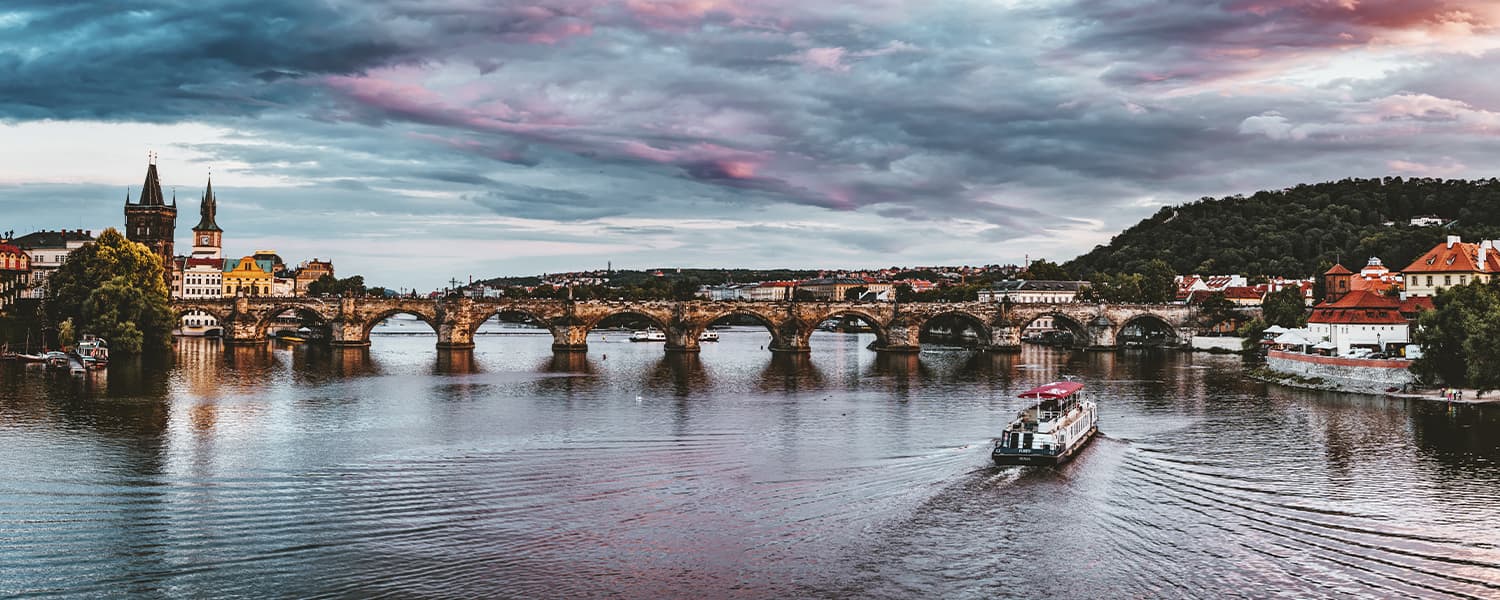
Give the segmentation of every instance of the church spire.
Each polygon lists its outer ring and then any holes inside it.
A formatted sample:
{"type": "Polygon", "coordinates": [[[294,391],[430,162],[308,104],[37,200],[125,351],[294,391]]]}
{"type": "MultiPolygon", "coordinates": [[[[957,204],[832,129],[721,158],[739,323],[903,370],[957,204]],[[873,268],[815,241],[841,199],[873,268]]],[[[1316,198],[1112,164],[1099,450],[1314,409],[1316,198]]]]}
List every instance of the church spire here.
{"type": "Polygon", "coordinates": [[[216,223],[216,208],[217,202],[216,197],[212,189],[211,175],[202,198],[200,208],[201,218],[199,224],[192,228],[196,231],[222,231],[216,223]]]}
{"type": "Polygon", "coordinates": [[[140,195],[138,204],[142,205],[161,206],[165,205],[154,158],[149,164],[143,188],[140,195]]]}

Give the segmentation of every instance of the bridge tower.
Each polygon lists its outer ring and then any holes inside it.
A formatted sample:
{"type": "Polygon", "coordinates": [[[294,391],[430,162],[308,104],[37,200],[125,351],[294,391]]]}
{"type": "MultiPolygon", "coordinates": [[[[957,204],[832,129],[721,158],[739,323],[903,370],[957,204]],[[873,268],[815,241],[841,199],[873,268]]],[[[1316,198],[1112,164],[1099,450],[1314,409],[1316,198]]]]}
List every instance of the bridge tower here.
{"type": "Polygon", "coordinates": [[[148,168],[138,201],[133,204],[127,196],[124,211],[126,227],[125,235],[128,240],[144,244],[161,259],[165,281],[169,290],[172,286],[172,268],[174,253],[175,222],[177,211],[174,198],[171,204],[167,204],[161,189],[154,153],[148,163],[148,168]]]}

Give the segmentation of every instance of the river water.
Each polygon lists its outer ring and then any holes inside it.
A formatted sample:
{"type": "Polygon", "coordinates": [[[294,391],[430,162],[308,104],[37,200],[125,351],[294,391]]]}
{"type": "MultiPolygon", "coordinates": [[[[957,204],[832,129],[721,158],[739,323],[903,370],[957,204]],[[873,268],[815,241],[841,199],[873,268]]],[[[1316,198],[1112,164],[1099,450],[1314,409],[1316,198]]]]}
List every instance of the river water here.
{"type": "Polygon", "coordinates": [[[366,353],[291,346],[225,350],[210,340],[182,340],[166,364],[126,365],[86,381],[0,365],[0,597],[552,597],[701,598],[1500,597],[1500,409],[1289,390],[1245,380],[1238,358],[1157,351],[1090,353],[1032,347],[1014,356],[932,348],[913,356],[882,356],[864,349],[870,336],[818,333],[810,357],[772,356],[763,330],[731,328],[698,356],[666,355],[659,344],[630,344],[620,332],[595,334],[588,356],[553,357],[549,336],[487,324],[471,360],[438,356],[432,335],[410,335],[394,320],[366,353]],[[1099,402],[1103,436],[1063,468],[995,468],[987,462],[990,438],[1022,404],[1015,393],[1063,375],[1080,375],[1099,402]]]}

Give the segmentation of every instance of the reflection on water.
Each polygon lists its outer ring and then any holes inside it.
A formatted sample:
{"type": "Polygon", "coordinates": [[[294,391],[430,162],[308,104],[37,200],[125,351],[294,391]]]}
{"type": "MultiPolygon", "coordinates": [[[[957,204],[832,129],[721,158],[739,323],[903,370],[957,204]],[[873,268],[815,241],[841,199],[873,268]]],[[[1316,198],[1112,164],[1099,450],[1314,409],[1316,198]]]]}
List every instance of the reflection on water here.
{"type": "Polygon", "coordinates": [[[553,354],[545,333],[509,327],[482,335],[473,351],[436,351],[432,335],[379,335],[370,349],[341,350],[302,345],[226,348],[210,340],[182,340],[169,361],[116,364],[108,375],[84,381],[9,364],[0,371],[0,591],[6,595],[564,597],[1164,597],[1497,597],[1500,588],[1500,410],[1287,390],[1245,381],[1236,359],[1148,350],[1097,353],[1031,349],[1012,355],[932,348],[919,354],[881,355],[865,350],[869,335],[816,334],[811,355],[770,354],[764,329],[734,328],[695,355],[597,334],[588,353],[553,354]],[[1021,404],[1014,393],[1065,374],[1082,376],[1100,402],[1103,435],[1073,463],[1058,469],[997,469],[987,462],[988,439],[1021,404]]]}

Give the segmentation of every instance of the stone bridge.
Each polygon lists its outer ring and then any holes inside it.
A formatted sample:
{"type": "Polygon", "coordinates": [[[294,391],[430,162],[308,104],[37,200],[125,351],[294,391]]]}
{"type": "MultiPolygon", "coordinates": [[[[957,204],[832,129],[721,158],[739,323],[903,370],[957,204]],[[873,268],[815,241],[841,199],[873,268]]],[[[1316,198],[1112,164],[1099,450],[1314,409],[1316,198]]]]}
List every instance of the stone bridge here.
{"type": "Polygon", "coordinates": [[[668,351],[696,352],[699,348],[699,335],[717,320],[734,316],[759,321],[771,334],[770,350],[781,352],[807,352],[812,333],[825,320],[853,316],[868,323],[876,335],[872,350],[910,352],[919,350],[922,332],[941,322],[956,331],[961,325],[976,332],[980,349],[1007,351],[1020,349],[1022,331],[1037,318],[1051,317],[1055,327],[1071,331],[1078,346],[1100,349],[1115,348],[1122,331],[1132,324],[1150,322],[1173,333],[1179,343],[1187,344],[1196,328],[1197,309],[1183,305],[1152,305],[838,302],[661,301],[577,301],[542,299],[468,299],[282,298],[242,297],[227,299],[173,301],[173,307],[180,314],[197,311],[219,320],[227,343],[243,345],[263,343],[275,318],[289,312],[331,328],[331,344],[350,347],[369,346],[371,330],[385,319],[398,314],[413,315],[436,330],[439,349],[470,349],[480,324],[497,315],[523,316],[552,333],[555,351],[587,351],[587,334],[607,318],[624,314],[651,323],[666,334],[668,351]]]}

